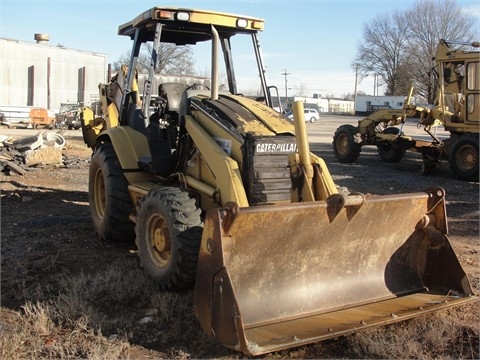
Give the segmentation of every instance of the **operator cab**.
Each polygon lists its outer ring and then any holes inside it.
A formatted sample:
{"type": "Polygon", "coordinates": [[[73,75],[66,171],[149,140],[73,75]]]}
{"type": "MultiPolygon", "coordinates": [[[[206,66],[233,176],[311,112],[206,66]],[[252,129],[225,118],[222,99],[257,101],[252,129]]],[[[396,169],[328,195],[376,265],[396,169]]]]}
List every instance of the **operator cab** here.
{"type": "MultiPolygon", "coordinates": [[[[225,13],[188,9],[154,7],[119,27],[118,34],[130,37],[133,41],[132,50],[121,103],[119,109],[119,123],[130,126],[146,135],[151,153],[151,159],[141,159],[141,167],[159,174],[170,174],[176,161],[175,154],[181,134],[182,118],[188,111],[193,97],[197,98],[197,105],[207,110],[207,101],[219,100],[220,67],[225,71],[226,81],[225,94],[238,94],[233,62],[232,39],[235,35],[243,35],[253,43],[257,71],[259,75],[261,92],[267,106],[273,107],[271,90],[277,88],[267,86],[257,33],[264,29],[264,21],[258,18],[238,16],[225,13]],[[179,76],[173,81],[159,81],[159,57],[167,44],[178,46],[185,46],[211,42],[210,75],[208,81],[197,82],[194,77],[183,76],[179,76]],[[135,72],[144,46],[151,59],[149,68],[140,73],[135,72]],[[223,53],[223,63],[219,61],[218,51],[223,53]]],[[[277,101],[280,105],[278,90],[276,90],[277,101]]]]}
{"type": "MultiPolygon", "coordinates": [[[[120,35],[128,36],[133,40],[132,53],[128,69],[136,69],[142,45],[149,43],[152,61],[148,73],[148,78],[139,90],[143,93],[143,97],[148,103],[152,93],[152,87],[158,66],[158,56],[162,48],[160,44],[173,44],[177,46],[193,45],[203,42],[211,42],[211,69],[210,82],[211,86],[209,96],[213,99],[217,99],[220,74],[218,52],[220,47],[223,54],[225,73],[227,80],[227,89],[230,94],[238,94],[237,83],[234,71],[231,40],[234,35],[245,35],[251,38],[253,43],[257,69],[260,76],[261,90],[268,106],[273,107],[269,88],[266,83],[264,66],[261,57],[257,33],[264,29],[264,21],[258,18],[242,17],[225,13],[188,9],[155,7],[138,16],[131,21],[120,26],[118,31],[120,35]]],[[[127,117],[123,116],[128,112],[128,105],[133,102],[129,95],[133,90],[134,71],[129,71],[126,83],[127,87],[123,101],[123,107],[120,112],[120,122],[127,117]]],[[[148,117],[147,104],[142,107],[142,113],[148,127],[148,117]]]]}

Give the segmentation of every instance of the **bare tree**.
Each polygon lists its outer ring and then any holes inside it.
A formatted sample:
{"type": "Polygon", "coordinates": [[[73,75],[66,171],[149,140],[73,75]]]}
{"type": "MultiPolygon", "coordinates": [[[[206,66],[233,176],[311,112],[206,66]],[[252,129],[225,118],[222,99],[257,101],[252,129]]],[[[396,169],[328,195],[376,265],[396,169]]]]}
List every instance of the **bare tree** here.
{"type": "MultiPolygon", "coordinates": [[[[228,82],[226,73],[224,71],[220,71],[218,75],[218,84],[220,89],[224,90],[228,90],[228,82]]],[[[195,74],[196,76],[206,78],[211,78],[211,71],[207,68],[202,69],[204,70],[197,70],[195,74]]]]}
{"type": "Polygon", "coordinates": [[[358,46],[357,55],[352,65],[358,72],[361,78],[370,75],[377,75],[386,86],[386,95],[397,95],[399,91],[403,91],[403,89],[398,89],[400,73],[399,72],[404,54],[405,34],[402,30],[401,22],[402,18],[401,13],[396,12],[392,15],[380,15],[373,19],[371,23],[364,25],[362,42],[358,46]]]}
{"type": "Polygon", "coordinates": [[[296,95],[300,97],[306,97],[307,90],[306,87],[305,83],[301,82],[295,89],[296,91],[296,95]]]}
{"type": "MultiPolygon", "coordinates": [[[[191,76],[195,75],[193,53],[190,47],[186,46],[176,46],[173,44],[165,43],[161,43],[160,50],[158,55],[157,72],[168,75],[180,75],[191,76]]],[[[151,43],[148,43],[143,46],[140,54],[139,55],[137,66],[139,72],[143,72],[149,69],[152,51],[153,47],[151,43]]],[[[122,64],[128,65],[130,56],[130,52],[128,51],[112,64],[113,69],[118,71],[122,64]]]]}
{"type": "Polygon", "coordinates": [[[434,103],[437,86],[437,79],[434,59],[437,45],[441,39],[469,41],[474,40],[472,34],[474,19],[462,10],[455,0],[417,0],[412,9],[402,12],[396,12],[391,16],[379,16],[364,26],[362,42],[358,47],[356,59],[352,64],[353,69],[358,67],[360,77],[377,74],[387,87],[385,95],[403,95],[407,93],[410,86],[415,86],[417,94],[423,97],[430,103],[434,103]]]}
{"type": "MultiPolygon", "coordinates": [[[[347,101],[354,101],[355,99],[355,94],[353,93],[347,93],[340,97],[340,98],[347,101]]],[[[360,90],[358,90],[356,95],[359,96],[363,95],[367,95],[364,91],[360,90]]]]}
{"type": "Polygon", "coordinates": [[[441,39],[452,40],[472,41],[473,36],[472,31],[474,23],[474,19],[462,10],[455,0],[421,0],[416,2],[411,10],[405,12],[404,19],[405,32],[407,36],[406,47],[405,46],[407,56],[405,64],[408,69],[408,73],[418,94],[425,98],[430,103],[434,103],[437,87],[437,77],[434,70],[435,66],[434,59],[437,45],[441,39]]]}

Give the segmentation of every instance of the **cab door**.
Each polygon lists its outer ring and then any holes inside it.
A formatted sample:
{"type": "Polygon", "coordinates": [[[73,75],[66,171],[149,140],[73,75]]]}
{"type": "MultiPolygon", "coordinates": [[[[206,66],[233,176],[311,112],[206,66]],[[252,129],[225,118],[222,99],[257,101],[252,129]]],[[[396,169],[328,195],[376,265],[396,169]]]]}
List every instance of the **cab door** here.
{"type": "Polygon", "coordinates": [[[466,62],[466,76],[465,99],[465,123],[474,123],[479,124],[480,120],[480,61],[472,61],[470,62],[466,62]]]}

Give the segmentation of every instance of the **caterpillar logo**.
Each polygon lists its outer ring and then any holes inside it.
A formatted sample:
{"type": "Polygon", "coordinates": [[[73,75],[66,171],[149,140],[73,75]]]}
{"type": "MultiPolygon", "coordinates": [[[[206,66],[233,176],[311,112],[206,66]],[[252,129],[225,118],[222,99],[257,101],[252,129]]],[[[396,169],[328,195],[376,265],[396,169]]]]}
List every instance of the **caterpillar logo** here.
{"type": "Polygon", "coordinates": [[[276,153],[291,153],[296,152],[297,148],[296,144],[294,143],[260,143],[256,145],[256,152],[259,153],[265,153],[269,152],[276,153]]]}

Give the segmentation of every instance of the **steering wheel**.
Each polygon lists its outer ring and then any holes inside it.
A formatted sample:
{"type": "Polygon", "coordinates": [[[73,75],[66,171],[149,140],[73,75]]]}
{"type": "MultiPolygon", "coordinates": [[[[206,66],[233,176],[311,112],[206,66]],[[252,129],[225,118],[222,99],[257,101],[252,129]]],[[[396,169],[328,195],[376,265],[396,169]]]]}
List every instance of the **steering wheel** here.
{"type": "Polygon", "coordinates": [[[192,90],[204,90],[202,89],[210,90],[210,88],[209,87],[198,83],[194,83],[186,88],[185,91],[192,90]]]}

